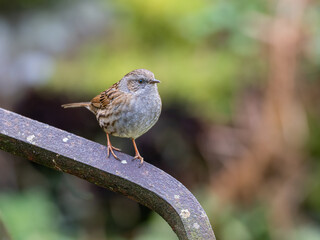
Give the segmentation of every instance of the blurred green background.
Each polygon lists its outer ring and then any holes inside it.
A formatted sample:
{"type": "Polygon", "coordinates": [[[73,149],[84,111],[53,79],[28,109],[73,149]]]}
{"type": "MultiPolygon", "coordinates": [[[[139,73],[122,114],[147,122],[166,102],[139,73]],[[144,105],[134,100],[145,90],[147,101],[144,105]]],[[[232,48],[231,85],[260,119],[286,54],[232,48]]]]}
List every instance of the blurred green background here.
{"type": "MultiPolygon", "coordinates": [[[[0,106],[5,108],[104,144],[105,137],[92,114],[84,109],[62,110],[60,104],[89,100],[134,69],[145,68],[152,71],[161,82],[159,89],[163,104],[163,110],[157,125],[136,141],[145,160],[166,171],[187,186],[206,210],[217,238],[223,240],[320,239],[320,108],[318,103],[320,95],[320,5],[317,1],[205,0],[184,1],[180,0],[118,0],[70,0],[66,1],[22,0],[0,1],[0,106]]],[[[0,151],[0,239],[24,240],[49,239],[81,239],[142,240],[177,239],[170,227],[160,216],[135,202],[74,177],[51,170],[0,151]]],[[[126,139],[112,138],[114,145],[133,155],[131,143],[126,139]]]]}

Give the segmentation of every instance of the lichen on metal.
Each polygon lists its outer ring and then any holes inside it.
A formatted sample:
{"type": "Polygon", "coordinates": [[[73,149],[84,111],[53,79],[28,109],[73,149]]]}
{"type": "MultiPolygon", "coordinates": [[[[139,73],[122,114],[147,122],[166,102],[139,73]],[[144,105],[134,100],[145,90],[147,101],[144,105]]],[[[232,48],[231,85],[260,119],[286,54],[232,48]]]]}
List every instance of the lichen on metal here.
{"type": "Polygon", "coordinates": [[[53,169],[71,174],[77,176],[97,185],[122,194],[146,206],[155,211],[166,220],[175,232],[179,239],[186,240],[214,240],[215,237],[208,218],[203,209],[194,196],[178,181],[166,173],[147,162],[141,167],[135,161],[131,161],[133,157],[123,153],[119,153],[120,161],[116,160],[111,156],[107,159],[107,154],[106,147],[70,133],[22,116],[12,112],[0,108],[0,149],[25,158],[53,169]]]}

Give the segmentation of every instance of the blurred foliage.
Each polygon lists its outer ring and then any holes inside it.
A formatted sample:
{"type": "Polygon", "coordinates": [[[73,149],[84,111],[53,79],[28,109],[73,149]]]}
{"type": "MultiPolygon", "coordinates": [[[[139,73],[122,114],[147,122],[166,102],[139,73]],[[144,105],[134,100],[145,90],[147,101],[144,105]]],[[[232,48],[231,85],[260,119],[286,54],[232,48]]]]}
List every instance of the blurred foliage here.
{"type": "Polygon", "coordinates": [[[110,51],[104,49],[99,51],[108,53],[106,54],[98,53],[99,58],[93,61],[88,54],[84,54],[81,62],[81,55],[76,62],[68,62],[62,61],[59,67],[61,71],[56,77],[58,79],[51,84],[56,84],[60,81],[64,83],[52,86],[60,91],[69,91],[70,94],[76,95],[87,94],[89,99],[105,89],[115,82],[132,69],[142,68],[153,69],[154,73],[160,72],[162,73],[155,76],[162,82],[159,86],[164,104],[177,103],[181,102],[182,105],[194,115],[200,114],[207,117],[211,117],[215,114],[228,115],[229,117],[232,98],[236,87],[238,86],[238,82],[233,80],[238,67],[237,60],[225,54],[216,53],[214,56],[203,51],[197,52],[175,50],[165,53],[154,53],[152,59],[148,60],[150,54],[145,53],[135,50],[126,52],[110,51]],[[204,61],[198,62],[197,58],[201,58],[204,61]],[[79,84],[79,78],[81,78],[81,84],[79,84]]]}
{"type": "Polygon", "coordinates": [[[186,3],[179,1],[137,1],[121,1],[113,2],[114,11],[119,15],[112,31],[100,42],[83,47],[75,56],[62,59],[58,65],[55,77],[51,82],[50,87],[80,95],[84,93],[93,95],[105,89],[111,84],[121,79],[124,74],[136,68],[144,68],[151,69],[162,82],[159,86],[164,103],[167,104],[180,102],[192,114],[210,118],[228,118],[234,105],[234,99],[235,93],[243,83],[258,78],[252,70],[263,67],[262,62],[250,60],[258,53],[257,43],[247,36],[242,27],[248,20],[247,12],[264,9],[262,1],[252,4],[246,4],[247,1],[216,1],[212,2],[204,1],[190,1],[186,3]],[[245,63],[250,61],[250,65],[245,63]]]}
{"type": "Polygon", "coordinates": [[[39,239],[56,240],[69,240],[70,238],[61,234],[59,228],[59,216],[56,207],[49,197],[44,191],[34,190],[28,190],[27,192],[19,194],[13,193],[8,193],[0,195],[0,217],[4,222],[10,236],[15,240],[35,240],[39,239]]]}
{"type": "Polygon", "coordinates": [[[163,220],[163,218],[158,215],[154,213],[153,213],[150,219],[147,224],[149,225],[147,226],[146,226],[142,229],[137,231],[139,232],[136,237],[135,235],[135,240],[150,240],[148,239],[160,240],[164,239],[169,240],[176,240],[177,238],[173,231],[167,231],[168,228],[168,224],[163,220]]]}

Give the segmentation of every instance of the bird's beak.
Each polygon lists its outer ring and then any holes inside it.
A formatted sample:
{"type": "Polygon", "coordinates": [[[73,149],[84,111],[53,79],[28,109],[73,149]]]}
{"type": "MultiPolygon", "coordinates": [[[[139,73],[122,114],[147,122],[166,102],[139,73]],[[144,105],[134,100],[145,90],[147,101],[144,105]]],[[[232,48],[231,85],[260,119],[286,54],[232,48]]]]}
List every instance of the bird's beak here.
{"type": "Polygon", "coordinates": [[[160,81],[156,79],[154,79],[149,82],[151,83],[160,83],[160,81]]]}

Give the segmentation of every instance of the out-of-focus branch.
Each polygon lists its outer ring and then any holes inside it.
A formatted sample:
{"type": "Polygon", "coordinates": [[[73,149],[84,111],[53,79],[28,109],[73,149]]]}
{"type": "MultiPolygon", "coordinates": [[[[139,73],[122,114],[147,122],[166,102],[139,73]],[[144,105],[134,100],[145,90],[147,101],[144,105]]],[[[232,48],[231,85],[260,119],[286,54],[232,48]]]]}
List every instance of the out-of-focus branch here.
{"type": "Polygon", "coordinates": [[[111,157],[107,159],[107,152],[106,147],[67,132],[22,116],[0,108],[0,149],[28,159],[32,161],[51,168],[77,176],[97,185],[122,194],[152,209],[162,216],[170,225],[180,239],[187,240],[193,240],[200,239],[211,240],[215,239],[209,220],[201,206],[196,199],[182,184],[172,177],[161,170],[147,163],[140,167],[136,161],[131,161],[133,157],[122,153],[117,153],[121,160],[121,162],[111,157]]]}
{"type": "Polygon", "coordinates": [[[289,228],[293,226],[298,207],[300,194],[300,186],[303,182],[304,173],[303,164],[303,147],[308,133],[306,117],[304,109],[296,92],[298,83],[300,54],[304,47],[305,36],[303,31],[305,30],[304,23],[305,16],[310,6],[308,0],[279,0],[270,2],[270,8],[275,10],[272,15],[261,20],[257,14],[256,23],[261,24],[253,31],[257,39],[261,41],[261,45],[269,71],[266,81],[266,87],[260,90],[264,93],[252,100],[246,106],[255,114],[245,114],[246,125],[245,145],[239,133],[233,130],[234,136],[240,136],[237,143],[240,147],[233,161],[228,161],[226,167],[214,180],[214,188],[224,197],[235,202],[249,203],[261,198],[268,203],[272,230],[289,228]]]}
{"type": "Polygon", "coordinates": [[[302,149],[307,137],[307,124],[306,115],[297,93],[299,66],[300,57],[305,37],[304,34],[304,18],[309,6],[309,0],[278,0],[275,6],[275,14],[273,19],[267,27],[268,34],[268,38],[269,76],[261,123],[261,129],[257,134],[257,144],[256,149],[260,149],[264,156],[260,155],[262,160],[260,166],[264,168],[277,164],[282,181],[272,186],[274,195],[269,197],[271,209],[270,213],[271,225],[275,228],[274,234],[277,239],[281,239],[276,230],[277,226],[283,230],[292,227],[294,223],[293,219],[297,213],[300,195],[299,186],[303,183],[304,171],[302,163],[303,158],[302,149]]]}

